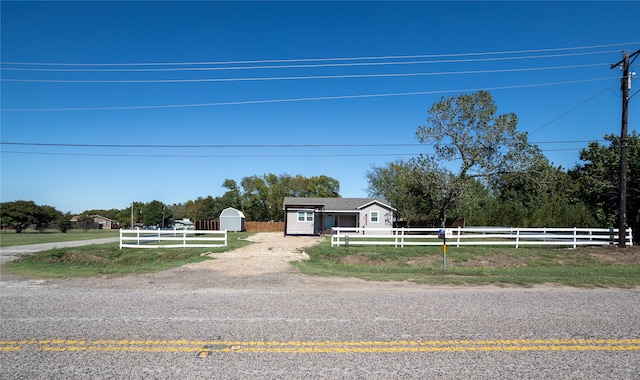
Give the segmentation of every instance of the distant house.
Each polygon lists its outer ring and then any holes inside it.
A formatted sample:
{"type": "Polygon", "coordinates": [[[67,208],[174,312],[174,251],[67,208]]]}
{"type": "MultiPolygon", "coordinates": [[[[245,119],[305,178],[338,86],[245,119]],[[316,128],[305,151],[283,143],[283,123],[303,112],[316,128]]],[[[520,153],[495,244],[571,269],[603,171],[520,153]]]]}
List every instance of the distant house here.
{"type": "MultiPolygon", "coordinates": [[[[91,215],[92,219],[92,226],[86,226],[86,228],[105,229],[118,229],[119,227],[118,223],[114,220],[98,215],[91,215]]],[[[70,221],[78,227],[77,224],[80,216],[74,216],[70,221]]]]}
{"type": "Polygon", "coordinates": [[[319,198],[285,197],[283,206],[285,225],[285,235],[315,235],[329,233],[332,227],[349,227],[392,228],[395,209],[389,205],[387,201],[381,198],[319,198]]]}

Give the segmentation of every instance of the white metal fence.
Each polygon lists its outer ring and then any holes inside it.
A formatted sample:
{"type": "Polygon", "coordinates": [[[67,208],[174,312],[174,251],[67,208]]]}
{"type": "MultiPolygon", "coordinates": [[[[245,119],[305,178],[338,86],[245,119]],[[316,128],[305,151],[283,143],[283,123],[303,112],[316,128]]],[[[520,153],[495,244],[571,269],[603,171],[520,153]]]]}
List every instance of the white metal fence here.
{"type": "Polygon", "coordinates": [[[212,231],[202,230],[145,230],[141,229],[129,230],[120,229],[120,248],[210,248],[227,246],[227,230],[217,230],[212,231]]]}
{"type": "MultiPolygon", "coordinates": [[[[570,246],[575,248],[579,245],[584,246],[592,246],[618,244],[618,229],[596,228],[510,228],[486,227],[458,227],[446,229],[446,241],[448,246],[479,245],[500,245],[520,247],[525,245],[534,246],[570,246]]],[[[397,247],[414,246],[443,245],[443,239],[439,238],[438,234],[443,229],[435,228],[354,228],[332,227],[331,246],[368,245],[388,245],[397,247]]],[[[628,227],[625,240],[628,245],[632,245],[632,231],[628,227]]]]}

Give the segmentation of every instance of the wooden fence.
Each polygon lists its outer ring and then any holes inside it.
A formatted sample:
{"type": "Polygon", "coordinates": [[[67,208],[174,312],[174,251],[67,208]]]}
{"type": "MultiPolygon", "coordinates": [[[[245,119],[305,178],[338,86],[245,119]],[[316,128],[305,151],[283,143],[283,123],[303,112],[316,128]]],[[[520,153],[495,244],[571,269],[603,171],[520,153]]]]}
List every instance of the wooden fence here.
{"type": "Polygon", "coordinates": [[[253,232],[284,232],[284,222],[245,222],[245,227],[246,231],[253,232]]]}
{"type": "MultiPolygon", "coordinates": [[[[245,222],[245,230],[249,232],[284,232],[284,222],[245,222]]],[[[220,224],[218,220],[197,220],[193,222],[196,230],[219,230],[220,224]]]]}
{"type": "Polygon", "coordinates": [[[220,225],[218,220],[198,220],[194,221],[195,230],[219,230],[220,225]]]}
{"type": "MultiPolygon", "coordinates": [[[[476,245],[515,246],[515,248],[526,245],[533,246],[570,246],[575,248],[579,245],[583,246],[612,245],[618,243],[618,229],[596,228],[507,228],[481,227],[457,227],[444,230],[448,246],[476,245]]],[[[396,247],[413,246],[443,245],[444,241],[439,236],[443,230],[438,228],[339,228],[332,228],[331,246],[370,245],[391,245],[396,247]]],[[[632,245],[632,230],[628,227],[625,240],[628,245],[632,245]]]]}

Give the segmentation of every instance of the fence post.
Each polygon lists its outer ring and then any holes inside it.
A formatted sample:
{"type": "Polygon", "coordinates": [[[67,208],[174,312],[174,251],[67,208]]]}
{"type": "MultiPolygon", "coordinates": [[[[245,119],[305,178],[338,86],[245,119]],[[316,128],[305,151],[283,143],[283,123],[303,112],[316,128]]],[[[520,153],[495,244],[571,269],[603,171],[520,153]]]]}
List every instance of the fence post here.
{"type": "Polygon", "coordinates": [[[613,245],[615,244],[614,239],[614,229],[615,228],[611,227],[609,229],[609,245],[613,245]]]}
{"type": "Polygon", "coordinates": [[[457,245],[456,245],[459,249],[460,245],[460,242],[461,228],[459,225],[457,228],[457,240],[456,238],[457,245]]]}
{"type": "Polygon", "coordinates": [[[574,236],[573,240],[574,244],[573,245],[573,249],[576,249],[577,245],[577,227],[574,227],[573,230],[573,236],[574,236]]]}
{"type": "Polygon", "coordinates": [[[123,229],[119,229],[120,240],[119,243],[119,249],[122,249],[123,247],[123,229]]]}
{"type": "Polygon", "coordinates": [[[516,249],[519,248],[519,242],[520,230],[518,227],[516,230],[516,243],[515,247],[516,249]]]}
{"type": "Polygon", "coordinates": [[[183,248],[186,248],[187,244],[187,229],[184,229],[183,232],[183,248]]]}

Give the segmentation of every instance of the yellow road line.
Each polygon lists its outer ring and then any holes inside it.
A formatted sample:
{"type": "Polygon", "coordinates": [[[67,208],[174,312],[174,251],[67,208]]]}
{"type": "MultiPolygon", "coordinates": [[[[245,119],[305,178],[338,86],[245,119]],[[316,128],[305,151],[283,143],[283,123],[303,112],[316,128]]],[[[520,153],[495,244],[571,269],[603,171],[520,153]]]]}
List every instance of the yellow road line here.
{"type": "Polygon", "coordinates": [[[155,340],[76,340],[54,339],[30,339],[26,340],[0,340],[0,352],[8,352],[26,350],[53,351],[63,351],[70,352],[77,351],[171,353],[198,353],[202,358],[213,352],[225,352],[292,353],[422,353],[520,351],[640,351],[640,339],[530,339],[460,340],[426,341],[418,340],[408,341],[404,340],[394,341],[242,341],[155,340]]]}

